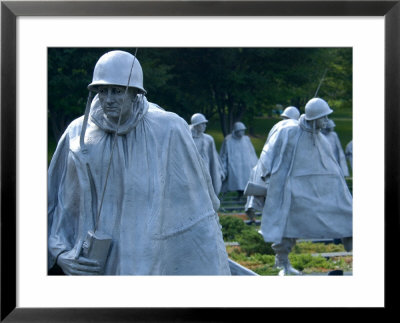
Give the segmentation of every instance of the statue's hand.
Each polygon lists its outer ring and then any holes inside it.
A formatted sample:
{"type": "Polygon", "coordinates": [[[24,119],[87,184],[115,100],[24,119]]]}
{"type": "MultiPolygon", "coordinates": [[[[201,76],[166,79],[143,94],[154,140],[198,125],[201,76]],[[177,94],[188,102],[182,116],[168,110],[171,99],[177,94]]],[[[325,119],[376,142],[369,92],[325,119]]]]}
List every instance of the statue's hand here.
{"type": "Polygon", "coordinates": [[[79,256],[81,257],[75,259],[74,254],[69,252],[65,252],[60,254],[57,260],[57,263],[61,268],[66,275],[101,275],[102,271],[98,261],[79,256]]]}

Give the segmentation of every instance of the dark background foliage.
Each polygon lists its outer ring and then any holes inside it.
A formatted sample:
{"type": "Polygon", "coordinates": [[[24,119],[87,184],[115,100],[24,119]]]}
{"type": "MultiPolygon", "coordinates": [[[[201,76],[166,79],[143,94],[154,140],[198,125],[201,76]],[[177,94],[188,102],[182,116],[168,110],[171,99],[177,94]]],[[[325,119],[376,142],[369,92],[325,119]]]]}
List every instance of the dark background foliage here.
{"type": "MultiPolygon", "coordinates": [[[[252,135],[254,126],[254,117],[264,115],[271,116],[275,110],[281,110],[290,105],[294,105],[304,112],[304,105],[319,89],[318,96],[324,98],[336,112],[344,111],[351,114],[352,104],[352,48],[138,48],[137,56],[144,70],[144,86],[147,91],[148,100],[156,103],[165,109],[176,113],[189,122],[192,114],[201,111],[208,119],[216,121],[224,137],[230,133],[233,123],[240,120],[245,123],[252,135]]],[[[101,55],[116,48],[48,48],[48,114],[49,142],[57,142],[67,125],[75,118],[81,116],[84,112],[88,92],[87,85],[91,82],[94,66],[101,55]]],[[[118,48],[134,54],[136,48],[118,48]]]]}
{"type": "MultiPolygon", "coordinates": [[[[209,121],[206,132],[213,136],[218,150],[225,135],[230,134],[233,123],[237,121],[243,121],[258,155],[261,151],[270,128],[278,121],[279,114],[286,106],[295,105],[303,113],[306,102],[316,95],[325,99],[334,110],[333,117],[343,148],[352,138],[352,48],[138,48],[137,55],[144,71],[144,87],[147,91],[147,98],[167,110],[177,113],[188,122],[193,114],[197,112],[203,113],[209,121]]],[[[84,113],[88,93],[87,86],[92,80],[93,69],[101,55],[116,48],[48,48],[48,120],[49,162],[58,140],[70,122],[84,113]]],[[[235,260],[263,275],[276,275],[277,271],[273,266],[274,262],[273,251],[270,244],[265,243],[261,235],[253,228],[244,224],[243,220],[230,216],[220,216],[224,241],[237,241],[241,247],[233,247],[229,255],[235,260]]],[[[292,262],[300,269],[309,268],[316,272],[316,265],[322,268],[337,268],[332,264],[322,266],[320,262],[325,260],[306,255],[308,259],[297,256],[292,262]]],[[[134,54],[137,48],[117,48],[134,54]]],[[[351,190],[351,177],[348,181],[351,190]]]]}

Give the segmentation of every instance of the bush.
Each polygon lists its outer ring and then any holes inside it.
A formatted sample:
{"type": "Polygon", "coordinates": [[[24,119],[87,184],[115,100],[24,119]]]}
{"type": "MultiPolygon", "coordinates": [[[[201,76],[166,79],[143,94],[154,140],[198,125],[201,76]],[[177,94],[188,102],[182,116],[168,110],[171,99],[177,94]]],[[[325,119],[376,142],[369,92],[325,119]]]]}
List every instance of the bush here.
{"type": "Polygon", "coordinates": [[[223,237],[224,241],[235,241],[236,237],[237,236],[241,234],[244,230],[248,230],[249,229],[243,221],[243,220],[233,216],[221,216],[219,219],[222,229],[223,237]]]}
{"type": "Polygon", "coordinates": [[[252,261],[261,263],[266,265],[273,266],[275,265],[275,256],[273,255],[267,254],[259,254],[257,253],[252,255],[248,258],[252,261]]]}
{"type": "Polygon", "coordinates": [[[222,229],[223,237],[224,241],[235,241],[239,242],[240,246],[240,250],[244,252],[247,256],[252,255],[257,253],[261,254],[274,255],[274,253],[271,247],[271,243],[266,243],[263,239],[261,235],[253,228],[248,226],[244,223],[242,219],[232,216],[220,216],[220,222],[222,229]]]}
{"type": "Polygon", "coordinates": [[[242,234],[236,238],[240,245],[240,249],[248,256],[258,253],[261,254],[274,255],[274,251],[271,247],[271,243],[266,243],[260,234],[256,231],[252,229],[242,231],[242,234]]]}

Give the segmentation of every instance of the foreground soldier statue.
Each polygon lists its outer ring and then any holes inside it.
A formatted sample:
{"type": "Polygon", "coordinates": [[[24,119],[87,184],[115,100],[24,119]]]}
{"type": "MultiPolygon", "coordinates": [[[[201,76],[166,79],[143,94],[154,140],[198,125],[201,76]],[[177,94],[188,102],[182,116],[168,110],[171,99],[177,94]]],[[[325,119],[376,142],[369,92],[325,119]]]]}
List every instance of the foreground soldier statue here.
{"type": "Polygon", "coordinates": [[[345,154],[341,145],[341,143],[337,134],[334,130],[335,126],[336,126],[333,120],[329,119],[326,124],[325,128],[321,129],[322,132],[328,140],[331,146],[332,150],[333,153],[337,161],[343,172],[343,176],[347,177],[349,176],[349,172],[346,159],[345,154]]]}
{"type": "Polygon", "coordinates": [[[252,168],[256,165],[258,159],[254,148],[249,137],[245,135],[246,126],[241,122],[235,122],[232,133],[225,137],[221,147],[220,154],[221,160],[226,177],[222,185],[222,192],[238,191],[239,197],[242,195],[250,176],[252,168]]]}
{"type": "Polygon", "coordinates": [[[78,118],[69,125],[59,142],[48,171],[48,215],[49,235],[48,239],[49,257],[48,264],[50,268],[57,264],[68,275],[230,275],[228,260],[216,211],[220,204],[213,190],[210,177],[193,142],[187,122],[175,114],[165,111],[146,99],[141,66],[133,55],[122,51],[111,51],[100,58],[95,67],[92,83],[87,87],[96,94],[84,117],[78,118]]]}
{"type": "Polygon", "coordinates": [[[267,190],[266,197],[255,196],[259,201],[253,205],[263,205],[262,211],[261,232],[266,242],[273,242],[272,246],[276,254],[276,266],[282,269],[280,275],[295,274],[300,273],[290,265],[288,256],[296,242],[296,238],[313,239],[334,239],[340,237],[347,251],[352,250],[352,197],[333,154],[325,137],[320,132],[327,120],[327,115],[333,112],[325,101],[315,97],[309,101],[305,108],[305,115],[301,116],[298,123],[288,123],[273,134],[266,143],[254,171],[255,184],[267,190]]]}
{"type": "Polygon", "coordinates": [[[196,145],[198,151],[202,157],[205,163],[206,167],[209,171],[216,196],[220,193],[222,182],[225,177],[222,167],[219,155],[216,149],[215,143],[213,137],[205,133],[206,125],[208,121],[203,114],[199,113],[195,113],[191,118],[191,122],[190,127],[193,139],[196,145]]]}

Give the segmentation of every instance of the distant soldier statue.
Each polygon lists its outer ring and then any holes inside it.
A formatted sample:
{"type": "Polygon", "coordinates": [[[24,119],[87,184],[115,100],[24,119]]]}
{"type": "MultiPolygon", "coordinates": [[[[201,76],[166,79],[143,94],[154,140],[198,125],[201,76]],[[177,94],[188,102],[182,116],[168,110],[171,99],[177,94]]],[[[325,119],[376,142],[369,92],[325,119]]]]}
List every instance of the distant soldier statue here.
{"type": "Polygon", "coordinates": [[[254,148],[249,137],[245,135],[246,126],[241,122],[235,122],[232,133],[225,137],[220,150],[220,155],[223,167],[226,177],[222,185],[222,191],[225,192],[237,191],[240,197],[241,196],[249,179],[252,168],[256,165],[258,159],[254,148]]]}
{"type": "Polygon", "coordinates": [[[300,113],[297,107],[291,106],[290,106],[286,108],[285,109],[280,116],[281,116],[282,119],[291,119],[298,120],[300,116],[300,113]]]}
{"type": "Polygon", "coordinates": [[[203,114],[199,113],[195,113],[191,118],[191,122],[190,127],[193,139],[196,145],[198,151],[203,159],[208,170],[210,174],[215,193],[217,195],[220,193],[222,182],[225,177],[219,155],[216,149],[215,143],[213,137],[209,135],[204,133],[206,129],[207,123],[208,121],[203,114]]]}
{"type": "Polygon", "coordinates": [[[328,140],[331,146],[332,150],[333,153],[337,161],[343,172],[343,176],[347,177],[349,176],[349,172],[345,155],[341,143],[337,134],[334,130],[335,126],[336,126],[333,120],[329,119],[328,120],[325,127],[326,128],[321,129],[321,131],[325,136],[328,140]]]}
{"type": "Polygon", "coordinates": [[[260,193],[247,194],[253,196],[259,201],[253,205],[263,205],[262,211],[261,232],[266,242],[273,242],[272,246],[276,254],[275,265],[282,269],[280,275],[300,274],[290,263],[288,256],[298,238],[311,239],[341,238],[346,250],[352,250],[352,197],[344,179],[340,168],[325,137],[320,131],[327,121],[327,115],[333,112],[325,101],[319,98],[315,98],[306,103],[305,114],[301,116],[298,123],[290,123],[279,128],[266,143],[253,174],[254,185],[260,193]]]}
{"type": "Polygon", "coordinates": [[[297,124],[300,117],[300,113],[297,107],[291,106],[290,106],[286,108],[285,109],[281,115],[282,120],[276,123],[271,129],[269,133],[266,141],[268,141],[271,136],[281,127],[288,124],[297,124]]]}
{"type": "Polygon", "coordinates": [[[353,167],[352,161],[353,157],[353,150],[352,139],[346,146],[345,150],[345,154],[347,159],[348,160],[351,167],[352,169],[353,167]]]}
{"type": "Polygon", "coordinates": [[[165,111],[146,99],[141,65],[135,56],[123,51],[111,51],[100,57],[94,69],[93,79],[87,88],[96,95],[91,102],[90,96],[85,115],[73,121],[68,127],[59,142],[48,171],[48,234],[49,268],[57,264],[66,275],[230,275],[228,260],[216,211],[219,206],[219,201],[214,192],[210,177],[193,142],[187,123],[176,114],[165,111]]]}

